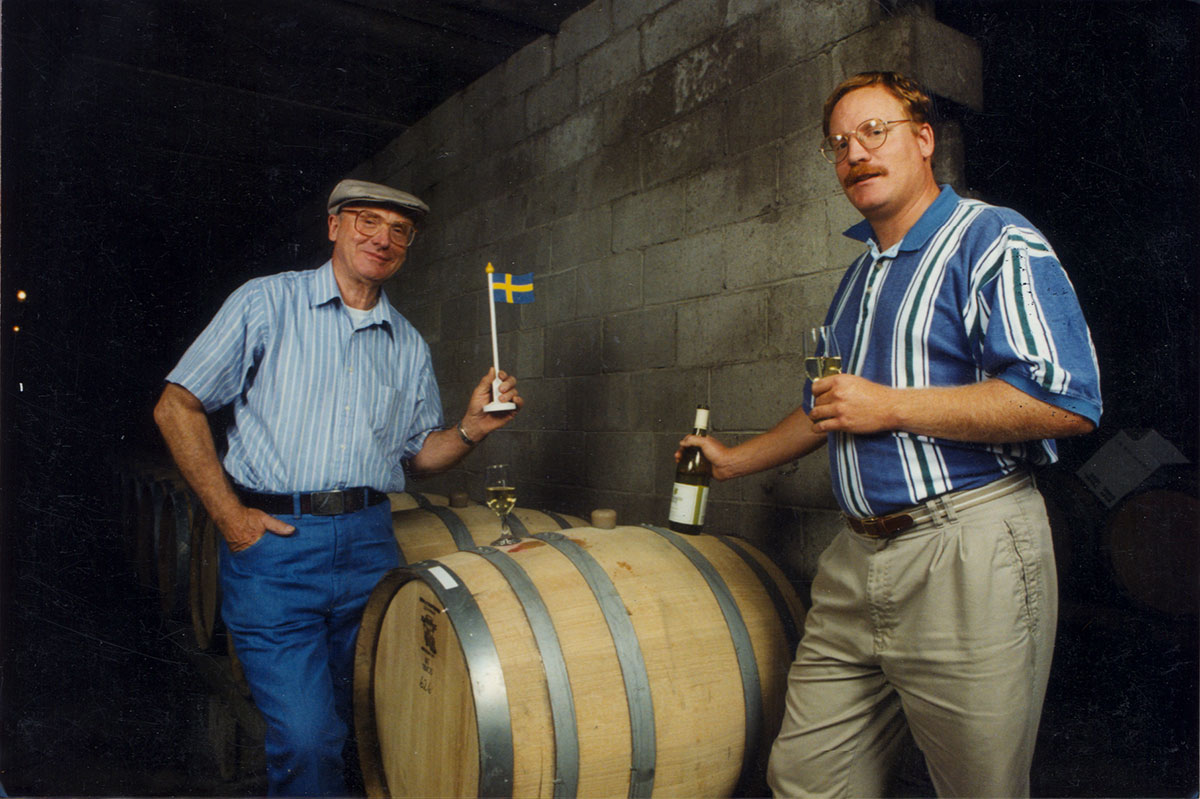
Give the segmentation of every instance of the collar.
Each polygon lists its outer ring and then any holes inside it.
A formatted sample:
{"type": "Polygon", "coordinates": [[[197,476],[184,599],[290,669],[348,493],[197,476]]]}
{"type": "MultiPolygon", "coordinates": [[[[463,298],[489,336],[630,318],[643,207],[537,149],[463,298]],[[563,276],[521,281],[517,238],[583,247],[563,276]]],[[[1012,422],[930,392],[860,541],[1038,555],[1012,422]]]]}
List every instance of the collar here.
{"type": "MultiPolygon", "coordinates": [[[[313,272],[310,284],[310,306],[315,307],[325,305],[335,301],[340,304],[344,304],[330,260],[313,272]]],[[[365,322],[359,329],[376,325],[384,326],[391,335],[393,310],[386,293],[381,289],[378,301],[368,312],[365,322]]]]}
{"type": "MultiPolygon", "coordinates": [[[[960,199],[950,185],[942,184],[940,194],[910,229],[899,243],[888,252],[920,251],[937,230],[949,219],[960,199]]],[[[873,251],[877,252],[877,245],[874,238],[874,232],[866,219],[845,230],[843,235],[870,245],[873,251]]]]}

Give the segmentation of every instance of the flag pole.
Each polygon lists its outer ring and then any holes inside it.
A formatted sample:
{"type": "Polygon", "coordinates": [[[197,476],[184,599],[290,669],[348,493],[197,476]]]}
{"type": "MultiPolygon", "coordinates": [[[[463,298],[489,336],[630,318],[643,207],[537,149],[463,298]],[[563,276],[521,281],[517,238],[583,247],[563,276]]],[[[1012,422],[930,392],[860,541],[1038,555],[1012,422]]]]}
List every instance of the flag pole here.
{"type": "Polygon", "coordinates": [[[484,406],[484,412],[500,412],[516,409],[515,403],[498,401],[501,381],[499,375],[498,343],[493,278],[494,268],[490,261],[486,266],[487,282],[487,302],[489,309],[494,371],[494,378],[492,382],[492,402],[484,406]]]}

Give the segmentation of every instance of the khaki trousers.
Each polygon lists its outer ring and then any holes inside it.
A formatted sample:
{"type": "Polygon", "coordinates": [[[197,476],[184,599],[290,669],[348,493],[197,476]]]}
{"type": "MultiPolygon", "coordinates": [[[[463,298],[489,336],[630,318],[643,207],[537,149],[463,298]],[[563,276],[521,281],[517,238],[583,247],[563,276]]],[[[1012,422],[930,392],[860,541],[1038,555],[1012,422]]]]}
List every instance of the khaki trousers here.
{"type": "Polygon", "coordinates": [[[1028,796],[1030,765],[1051,662],[1057,616],[1057,581],[1049,526],[1042,497],[1031,484],[1011,494],[919,526],[891,540],[870,539],[845,528],[821,555],[804,636],[790,671],[785,716],[769,762],[768,782],[777,797],[881,797],[907,724],[924,755],[938,796],[1028,796]]]}

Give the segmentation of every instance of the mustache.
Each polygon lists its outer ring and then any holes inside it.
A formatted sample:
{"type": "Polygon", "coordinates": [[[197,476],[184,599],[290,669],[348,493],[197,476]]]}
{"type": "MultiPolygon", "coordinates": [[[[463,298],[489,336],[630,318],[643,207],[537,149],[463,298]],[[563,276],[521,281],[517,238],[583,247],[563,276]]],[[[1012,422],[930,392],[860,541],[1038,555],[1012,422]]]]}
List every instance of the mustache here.
{"type": "Polygon", "coordinates": [[[868,165],[859,165],[852,168],[847,174],[843,182],[846,187],[850,186],[868,177],[883,176],[887,176],[887,170],[880,166],[868,165]]]}

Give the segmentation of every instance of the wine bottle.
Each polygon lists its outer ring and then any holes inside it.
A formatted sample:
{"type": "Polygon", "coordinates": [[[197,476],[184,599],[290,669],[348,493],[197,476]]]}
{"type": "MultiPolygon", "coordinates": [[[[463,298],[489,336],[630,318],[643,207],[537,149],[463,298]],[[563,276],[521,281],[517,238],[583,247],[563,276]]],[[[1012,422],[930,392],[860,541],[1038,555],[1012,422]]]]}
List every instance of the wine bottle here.
{"type": "MultiPolygon", "coordinates": [[[[677,466],[669,514],[669,527],[676,532],[699,534],[702,530],[708,498],[711,469],[711,464],[698,447],[685,447],[677,466]]],[[[709,424],[709,409],[703,405],[697,407],[693,431],[693,435],[706,436],[709,424]]]]}

